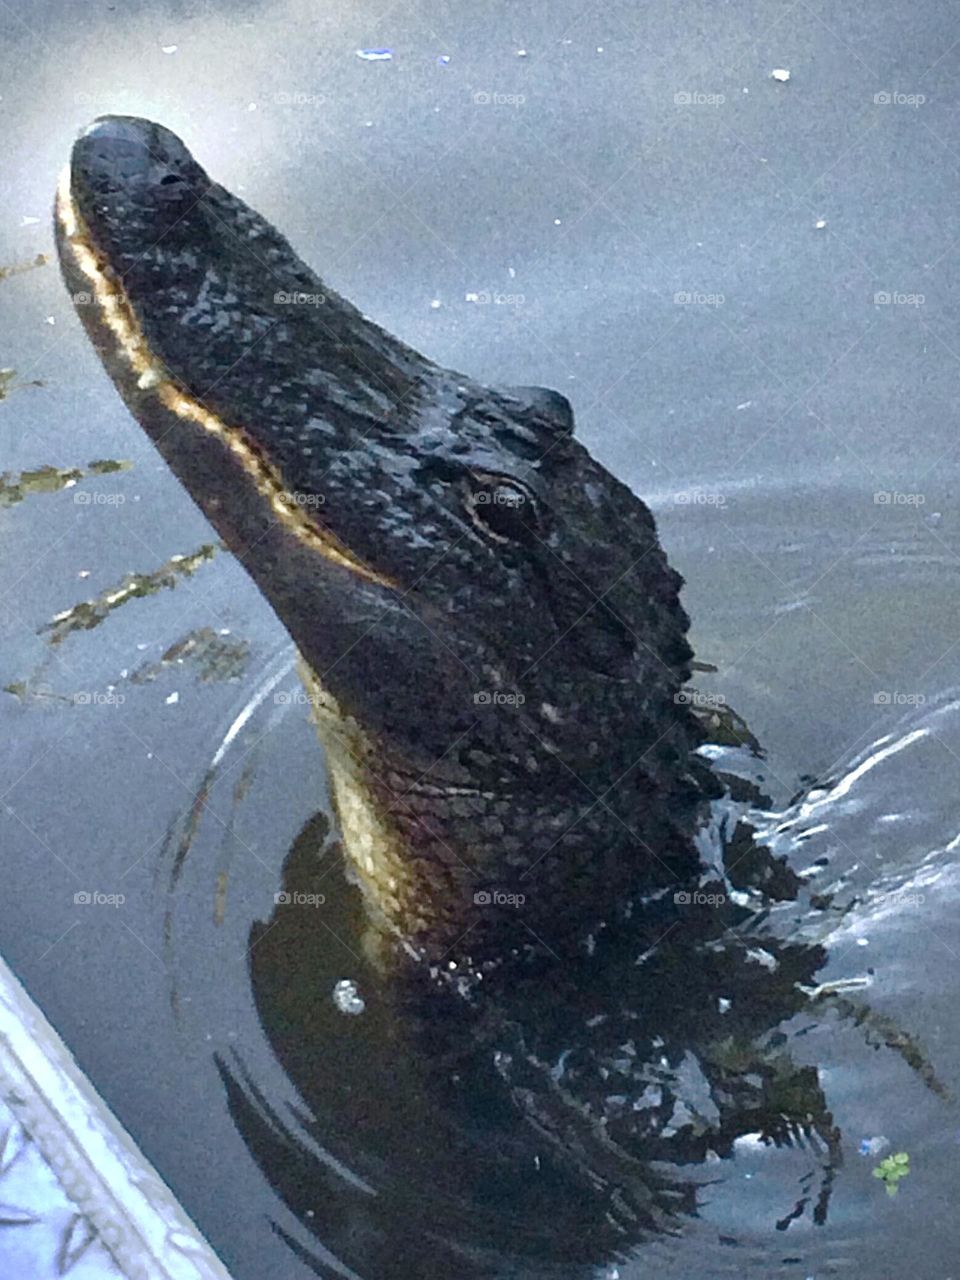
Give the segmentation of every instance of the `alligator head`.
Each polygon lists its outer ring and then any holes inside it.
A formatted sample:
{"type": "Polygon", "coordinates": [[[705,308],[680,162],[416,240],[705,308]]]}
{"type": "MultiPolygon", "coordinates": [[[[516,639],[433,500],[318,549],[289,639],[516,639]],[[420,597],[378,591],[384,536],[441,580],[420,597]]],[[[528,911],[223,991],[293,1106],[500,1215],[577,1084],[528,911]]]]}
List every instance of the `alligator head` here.
{"type": "Polygon", "coordinates": [[[57,199],[57,238],[64,275],[86,330],[130,410],[273,607],[300,651],[328,756],[347,855],[375,916],[420,954],[465,958],[539,947],[558,949],[643,893],[671,886],[697,866],[691,836],[703,792],[698,729],[681,693],[690,657],[678,575],[666,563],[649,509],[574,440],[572,408],[561,394],[536,388],[494,389],[438,366],[386,333],[323,283],[264,218],[212,181],[175,134],[144,119],[105,116],[79,137],[57,199]]]}

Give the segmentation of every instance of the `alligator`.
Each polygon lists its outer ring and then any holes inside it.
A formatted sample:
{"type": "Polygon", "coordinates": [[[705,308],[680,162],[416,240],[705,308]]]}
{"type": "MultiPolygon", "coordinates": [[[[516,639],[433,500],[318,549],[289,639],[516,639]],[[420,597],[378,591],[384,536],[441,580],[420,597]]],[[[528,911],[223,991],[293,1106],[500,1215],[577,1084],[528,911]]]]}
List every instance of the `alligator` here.
{"type": "Polygon", "coordinates": [[[692,657],[678,573],[667,564],[649,508],[575,440],[572,406],[560,393],[539,387],[491,388],[436,365],[374,324],[315,275],[269,222],[210,178],[174,133],[145,119],[104,116],[78,138],[57,196],[56,227],[61,266],[79,316],[127,406],[277,613],[298,649],[329,764],[347,856],[377,924],[418,957],[476,968],[507,955],[571,951],[597,922],[620,919],[637,897],[677,888],[699,870],[694,835],[717,785],[695,750],[704,736],[684,689],[692,657]]]}
{"type": "MultiPolygon", "coordinates": [[[[395,1119],[406,1133],[421,1097],[428,1109],[413,1129],[414,1168],[402,1168],[400,1135],[368,1125],[367,1098],[314,1021],[312,1000],[290,1005],[296,974],[330,962],[284,915],[253,931],[249,953],[263,1026],[314,1115],[329,1107],[352,1160],[362,1132],[374,1169],[390,1169],[402,1201],[392,1233],[371,1225],[368,1208],[313,1194],[331,1174],[235,1062],[219,1061],[232,1112],[257,1159],[306,1229],[361,1253],[381,1276],[502,1274],[480,1259],[498,1232],[489,1199],[499,1187],[520,1230],[510,1248],[580,1268],[697,1210],[697,1162],[730,1155],[739,1136],[809,1146],[822,1173],[818,1192],[810,1174],[780,1230],[808,1211],[822,1223],[842,1145],[815,1068],[793,1064],[781,1025],[800,1011],[831,1006],[869,1038],[898,1052],[937,1094],[943,1092],[918,1047],[887,1022],[815,982],[826,955],[821,945],[765,935],[765,907],[797,898],[800,878],[759,844],[738,817],[713,842],[719,861],[707,866],[705,833],[722,802],[757,798],[748,785],[710,767],[695,703],[685,692],[693,670],[679,574],[667,564],[650,509],[576,441],[569,401],[544,387],[489,387],[435,364],[384,331],[319,279],[266,219],[210,179],[177,136],[149,120],[109,115],[81,134],[58,190],[55,221],[62,272],[82,323],[130,411],[274,609],[293,640],[330,769],[342,846],[372,926],[403,973],[429,973],[434,1000],[421,1002],[418,983],[388,982],[377,998],[395,1007],[398,1044],[382,1053],[418,1075],[395,1119]],[[476,1179],[447,1232],[420,1186],[446,1186],[451,1177],[476,1179]],[[689,1072],[697,1073],[699,1100],[690,1100],[689,1072]]],[[[312,826],[294,846],[284,887],[307,892],[320,866],[312,826]]],[[[358,1064],[372,1052],[361,1036],[358,1064]]]]}

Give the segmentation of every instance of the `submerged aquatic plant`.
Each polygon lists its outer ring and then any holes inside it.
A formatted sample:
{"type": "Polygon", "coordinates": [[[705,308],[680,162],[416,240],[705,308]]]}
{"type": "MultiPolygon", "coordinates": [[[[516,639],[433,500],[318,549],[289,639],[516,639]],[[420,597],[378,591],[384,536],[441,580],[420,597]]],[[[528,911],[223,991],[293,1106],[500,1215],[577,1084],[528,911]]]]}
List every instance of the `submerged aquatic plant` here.
{"type": "Polygon", "coordinates": [[[885,1158],[873,1171],[873,1177],[883,1180],[889,1197],[897,1194],[900,1180],[910,1173],[910,1164],[909,1153],[899,1152],[885,1158]]]}

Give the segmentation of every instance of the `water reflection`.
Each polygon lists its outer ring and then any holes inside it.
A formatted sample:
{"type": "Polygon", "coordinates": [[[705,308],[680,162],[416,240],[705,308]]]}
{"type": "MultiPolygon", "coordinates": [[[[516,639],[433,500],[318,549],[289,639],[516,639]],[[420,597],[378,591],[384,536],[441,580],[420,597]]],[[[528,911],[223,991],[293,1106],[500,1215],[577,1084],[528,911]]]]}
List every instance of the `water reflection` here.
{"type": "Polygon", "coordinates": [[[321,814],[300,830],[284,866],[281,903],[250,932],[251,982],[261,1025],[300,1102],[277,1106],[235,1053],[217,1056],[234,1120],[265,1176],[304,1229],[300,1239],[284,1234],[302,1258],[311,1258],[310,1236],[360,1274],[402,1280],[451,1274],[470,1276],[588,1274],[600,1263],[614,1264],[643,1239],[684,1230],[742,1142],[792,1150],[801,1160],[773,1177],[771,1228],[783,1232],[800,1220],[826,1223],[843,1139],[816,1067],[794,1060],[793,1044],[803,1025],[832,1012],[856,1026],[870,1043],[902,1056],[930,1089],[945,1094],[920,1046],[857,997],[818,980],[827,955],[822,945],[776,935],[770,908],[800,902],[804,883],[736,821],[723,843],[723,867],[683,899],[649,904],[619,937],[600,931],[592,956],[499,977],[475,1000],[379,971],[374,957],[354,956],[366,1010],[356,1018],[337,1013],[329,994],[343,974],[343,935],[331,936],[331,917],[350,938],[363,932],[360,902],[342,883],[339,854],[321,814]],[[335,917],[316,910],[339,894],[335,917]]]}

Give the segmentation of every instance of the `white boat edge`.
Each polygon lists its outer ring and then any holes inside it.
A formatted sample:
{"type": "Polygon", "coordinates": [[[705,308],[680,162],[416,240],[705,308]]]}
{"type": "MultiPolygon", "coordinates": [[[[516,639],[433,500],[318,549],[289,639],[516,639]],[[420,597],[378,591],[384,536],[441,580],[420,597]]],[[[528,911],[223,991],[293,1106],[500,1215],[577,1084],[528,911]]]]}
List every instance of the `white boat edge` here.
{"type": "Polygon", "coordinates": [[[65,1196],[87,1221],[113,1259],[121,1275],[132,1280],[231,1280],[228,1271],[175,1197],[79,1067],[68,1048],[4,960],[0,956],[0,1097],[50,1167],[65,1196]]]}

